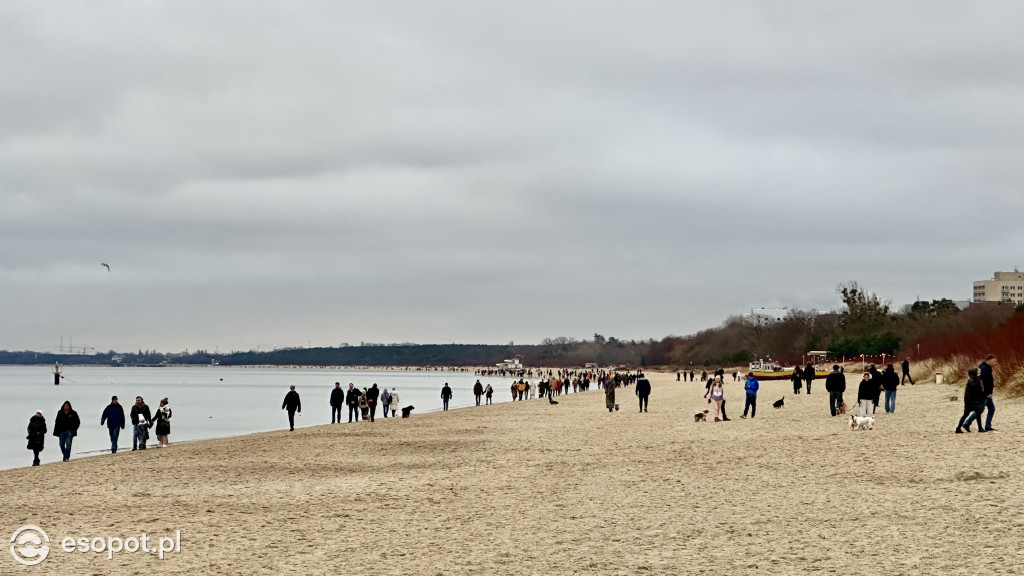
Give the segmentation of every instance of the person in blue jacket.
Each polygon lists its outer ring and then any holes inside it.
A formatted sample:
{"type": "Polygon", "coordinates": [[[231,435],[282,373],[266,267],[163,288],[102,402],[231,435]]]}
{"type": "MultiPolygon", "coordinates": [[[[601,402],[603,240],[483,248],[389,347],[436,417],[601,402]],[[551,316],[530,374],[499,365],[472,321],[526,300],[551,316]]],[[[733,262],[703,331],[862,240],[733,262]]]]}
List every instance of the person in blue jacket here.
{"type": "Polygon", "coordinates": [[[749,407],[751,418],[754,418],[756,414],[756,404],[757,392],[759,388],[759,382],[754,375],[753,372],[749,372],[747,376],[744,388],[746,393],[744,411],[741,418],[746,418],[749,407]]]}
{"type": "Polygon", "coordinates": [[[117,396],[112,396],[110,405],[105,408],[101,417],[101,425],[106,424],[111,442],[111,453],[117,453],[119,433],[125,428],[125,417],[123,407],[119,404],[117,396]]]}

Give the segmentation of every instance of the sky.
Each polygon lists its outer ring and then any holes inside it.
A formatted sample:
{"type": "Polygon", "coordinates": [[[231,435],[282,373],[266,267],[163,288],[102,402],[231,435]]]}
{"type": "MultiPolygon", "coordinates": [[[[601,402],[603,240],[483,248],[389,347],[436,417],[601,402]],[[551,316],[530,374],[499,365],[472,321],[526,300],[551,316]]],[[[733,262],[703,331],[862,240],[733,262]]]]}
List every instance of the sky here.
{"type": "Polygon", "coordinates": [[[61,340],[98,350],[241,350],[383,342],[535,343],[554,336],[644,339],[693,333],[758,307],[838,308],[837,284],[854,280],[898,306],[919,299],[970,299],[972,282],[1024,265],[1024,4],[1017,2],[562,1],[558,2],[281,2],[167,1],[0,3],[0,350],[57,350],[61,340]]]}

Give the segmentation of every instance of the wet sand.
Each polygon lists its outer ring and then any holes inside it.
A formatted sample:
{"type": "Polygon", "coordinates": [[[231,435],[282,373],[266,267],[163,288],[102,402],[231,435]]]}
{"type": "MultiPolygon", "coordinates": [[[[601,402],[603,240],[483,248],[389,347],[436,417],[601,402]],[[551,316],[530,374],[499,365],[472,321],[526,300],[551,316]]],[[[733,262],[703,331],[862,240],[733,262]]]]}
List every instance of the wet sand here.
{"type": "MultiPolygon", "coordinates": [[[[880,414],[874,431],[850,432],[844,419],[829,417],[823,382],[816,382],[813,395],[793,396],[789,382],[763,382],[757,419],[742,420],[742,385],[727,381],[729,423],[694,423],[692,414],[707,407],[701,383],[676,383],[673,375],[654,375],[650,412],[638,414],[632,388],[619,389],[620,412],[607,413],[601,391],[559,397],[555,407],[542,400],[467,409],[354,425],[332,425],[185,444],[0,472],[4,535],[27,523],[41,526],[51,537],[50,557],[37,567],[20,566],[7,552],[0,561],[1,574],[765,574],[1021,574],[1024,555],[1024,418],[1021,400],[997,399],[996,434],[952,434],[962,408],[959,388],[929,384],[900,387],[895,415],[880,414]],[[152,554],[63,553],[59,548],[62,536],[171,536],[181,530],[181,550],[160,561],[152,554]],[[770,403],[785,394],[786,407],[773,411],[770,403]]],[[[853,406],[856,387],[851,377],[846,401],[853,406]]],[[[48,436],[46,451],[57,452],[56,438],[48,436]]]]}

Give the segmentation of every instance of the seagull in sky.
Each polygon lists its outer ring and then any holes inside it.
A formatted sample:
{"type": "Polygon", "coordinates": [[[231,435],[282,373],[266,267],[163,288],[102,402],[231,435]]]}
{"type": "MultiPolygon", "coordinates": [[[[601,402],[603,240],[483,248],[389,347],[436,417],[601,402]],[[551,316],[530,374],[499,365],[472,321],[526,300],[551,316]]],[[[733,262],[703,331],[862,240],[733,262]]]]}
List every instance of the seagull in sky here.
{"type": "Polygon", "coordinates": [[[101,263],[101,267],[102,266],[106,268],[109,273],[110,271],[110,265],[106,263],[101,263]]]}

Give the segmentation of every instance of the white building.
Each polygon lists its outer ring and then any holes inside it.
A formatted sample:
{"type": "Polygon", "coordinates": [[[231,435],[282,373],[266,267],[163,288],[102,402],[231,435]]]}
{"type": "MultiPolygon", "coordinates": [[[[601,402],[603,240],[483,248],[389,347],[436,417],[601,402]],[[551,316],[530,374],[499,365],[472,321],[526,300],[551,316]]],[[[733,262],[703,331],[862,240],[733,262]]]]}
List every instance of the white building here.
{"type": "Polygon", "coordinates": [[[1017,304],[1024,303],[1024,273],[1015,270],[1014,272],[995,272],[993,280],[977,281],[973,282],[973,302],[1011,302],[1017,304]]]}

